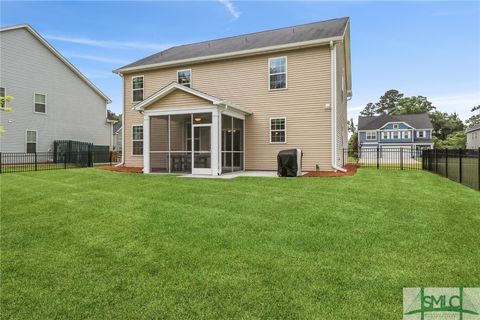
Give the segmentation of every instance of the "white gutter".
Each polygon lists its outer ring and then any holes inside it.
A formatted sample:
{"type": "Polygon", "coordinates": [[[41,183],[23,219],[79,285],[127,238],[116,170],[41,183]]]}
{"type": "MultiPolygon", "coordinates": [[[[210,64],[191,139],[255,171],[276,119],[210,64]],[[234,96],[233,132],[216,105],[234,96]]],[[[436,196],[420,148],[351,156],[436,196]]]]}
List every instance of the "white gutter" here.
{"type": "Polygon", "coordinates": [[[206,56],[171,61],[146,65],[132,67],[120,68],[113,71],[113,73],[121,74],[122,73],[159,68],[170,66],[178,65],[195,63],[234,57],[247,56],[258,54],[262,54],[277,51],[289,49],[296,49],[309,47],[324,44],[328,44],[329,42],[342,40],[342,37],[330,37],[332,38],[319,39],[300,42],[279,45],[239,51],[218,54],[206,56]]]}
{"type": "Polygon", "coordinates": [[[330,41],[331,55],[331,117],[332,121],[331,126],[332,130],[331,134],[332,138],[331,147],[332,145],[332,153],[331,166],[336,171],[348,172],[344,168],[338,167],[336,163],[337,155],[337,132],[336,128],[337,118],[337,98],[336,94],[337,88],[336,79],[336,46],[334,41],[330,41]]]}
{"type": "Polygon", "coordinates": [[[121,158],[121,162],[114,167],[117,167],[124,166],[125,152],[125,104],[124,83],[124,79],[122,75],[120,75],[122,78],[122,147],[121,154],[122,152],[121,158]]]}

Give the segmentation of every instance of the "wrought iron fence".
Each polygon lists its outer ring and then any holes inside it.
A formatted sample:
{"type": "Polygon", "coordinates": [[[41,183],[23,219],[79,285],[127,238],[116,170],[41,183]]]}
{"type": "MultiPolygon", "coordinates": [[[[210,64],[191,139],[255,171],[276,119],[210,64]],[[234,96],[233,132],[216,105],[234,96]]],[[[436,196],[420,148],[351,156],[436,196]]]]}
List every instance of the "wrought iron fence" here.
{"type": "Polygon", "coordinates": [[[424,150],[422,161],[422,168],[440,175],[475,189],[480,190],[480,149],[476,150],[466,149],[435,149],[431,150],[424,150]]]}
{"type": "Polygon", "coordinates": [[[22,153],[10,153],[0,152],[0,173],[9,173],[35,171],[63,169],[90,167],[101,164],[112,165],[121,159],[114,152],[106,151],[73,151],[67,152],[59,150],[52,152],[22,153]]]}
{"type": "Polygon", "coordinates": [[[395,170],[408,170],[413,169],[418,170],[422,169],[422,151],[423,150],[409,147],[384,147],[366,148],[364,147],[358,150],[344,149],[343,156],[343,164],[355,164],[360,167],[367,168],[388,169],[395,170]]]}

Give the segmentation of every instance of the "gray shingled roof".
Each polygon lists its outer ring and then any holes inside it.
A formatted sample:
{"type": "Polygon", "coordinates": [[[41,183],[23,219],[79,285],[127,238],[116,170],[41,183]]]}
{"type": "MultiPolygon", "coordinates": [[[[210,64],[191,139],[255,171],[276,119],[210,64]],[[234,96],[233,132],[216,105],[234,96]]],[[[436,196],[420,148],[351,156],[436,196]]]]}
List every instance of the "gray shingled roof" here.
{"type": "Polygon", "coordinates": [[[480,130],[480,124],[477,124],[469,128],[467,128],[466,132],[470,132],[478,130],[480,130]]]}
{"type": "Polygon", "coordinates": [[[383,114],[378,116],[374,116],[364,117],[360,116],[358,120],[358,130],[373,130],[378,129],[384,125],[389,122],[404,122],[408,124],[414,128],[423,129],[433,129],[430,119],[427,113],[421,114],[395,115],[391,115],[383,114]]]}
{"type": "Polygon", "coordinates": [[[242,35],[185,45],[175,46],[137,61],[122,67],[117,70],[154,64],[170,62],[181,60],[235,52],[279,45],[288,44],[312,40],[317,40],[343,36],[349,17],[334,19],[272,30],[242,35]]]}
{"type": "Polygon", "coordinates": [[[122,122],[120,121],[115,123],[114,122],[113,129],[113,133],[115,133],[120,129],[122,128],[122,122]]]}

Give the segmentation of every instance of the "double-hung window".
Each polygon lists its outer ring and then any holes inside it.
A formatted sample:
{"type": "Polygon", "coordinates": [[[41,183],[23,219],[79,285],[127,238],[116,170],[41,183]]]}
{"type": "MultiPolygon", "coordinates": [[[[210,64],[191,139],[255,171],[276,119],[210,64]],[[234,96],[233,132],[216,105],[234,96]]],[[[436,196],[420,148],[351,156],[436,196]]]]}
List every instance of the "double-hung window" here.
{"type": "Polygon", "coordinates": [[[135,155],[143,155],[143,125],[134,125],[132,128],[132,154],[135,155]]]}
{"type": "Polygon", "coordinates": [[[384,140],[388,140],[388,132],[382,132],[382,139],[384,140]]]}
{"type": "Polygon", "coordinates": [[[377,140],[377,135],[376,131],[367,131],[366,134],[366,140],[377,140]]]}
{"type": "Polygon", "coordinates": [[[4,108],[6,103],[5,99],[6,95],[6,89],[4,87],[0,87],[0,99],[1,97],[0,104],[0,108],[4,108]]]}
{"type": "Polygon", "coordinates": [[[186,69],[182,70],[178,70],[177,73],[177,82],[182,85],[190,88],[191,86],[191,69],[186,69]]]}
{"type": "Polygon", "coordinates": [[[424,138],[425,136],[425,131],[417,131],[417,138],[424,138]]]}
{"type": "Polygon", "coordinates": [[[398,129],[399,128],[399,124],[394,123],[393,126],[392,124],[393,129],[398,129]]]}
{"type": "Polygon", "coordinates": [[[29,153],[35,153],[37,148],[36,149],[37,143],[37,131],[33,130],[27,130],[26,133],[26,152],[29,153]]]}
{"type": "Polygon", "coordinates": [[[287,88],[287,57],[277,57],[268,59],[269,69],[269,90],[283,89],[287,88]]]}
{"type": "Polygon", "coordinates": [[[144,77],[142,76],[136,76],[132,78],[132,101],[135,102],[140,102],[143,100],[144,96],[144,77]]]}
{"type": "Polygon", "coordinates": [[[35,93],[34,96],[34,112],[37,113],[46,113],[46,109],[47,103],[46,95],[44,94],[35,93]]]}
{"type": "Polygon", "coordinates": [[[400,135],[399,136],[399,131],[393,131],[392,134],[392,139],[399,139],[400,135]]]}
{"type": "Polygon", "coordinates": [[[286,143],[286,119],[285,117],[281,117],[279,118],[271,118],[270,121],[270,143],[286,143]]]}
{"type": "Polygon", "coordinates": [[[410,131],[403,131],[403,139],[410,139],[410,131]]]}

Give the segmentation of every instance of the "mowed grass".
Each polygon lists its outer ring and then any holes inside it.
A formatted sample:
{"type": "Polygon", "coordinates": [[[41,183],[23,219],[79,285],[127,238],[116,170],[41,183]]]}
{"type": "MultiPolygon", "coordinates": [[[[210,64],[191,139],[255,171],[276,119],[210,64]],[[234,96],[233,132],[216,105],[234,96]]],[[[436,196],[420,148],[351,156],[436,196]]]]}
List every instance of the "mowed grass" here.
{"type": "Polygon", "coordinates": [[[110,172],[91,168],[1,175],[1,317],[5,319],[220,319],[306,319],[400,319],[402,312],[402,287],[467,287],[480,285],[480,230],[480,193],[436,175],[419,171],[387,171],[361,168],[355,177],[278,179],[270,178],[239,178],[231,180],[189,179],[163,175],[146,175],[110,172]]]}

